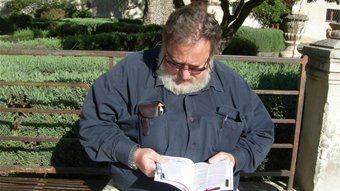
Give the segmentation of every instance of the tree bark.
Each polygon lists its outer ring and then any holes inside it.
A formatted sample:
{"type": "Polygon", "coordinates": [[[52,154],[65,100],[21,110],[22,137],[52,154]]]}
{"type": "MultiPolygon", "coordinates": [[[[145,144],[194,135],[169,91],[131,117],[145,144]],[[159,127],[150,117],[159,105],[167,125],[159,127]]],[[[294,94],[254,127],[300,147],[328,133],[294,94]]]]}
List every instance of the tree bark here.
{"type": "Polygon", "coordinates": [[[233,14],[229,12],[230,1],[228,0],[220,0],[221,4],[221,7],[224,13],[224,15],[221,23],[222,33],[222,41],[220,49],[222,51],[230,44],[231,40],[235,35],[237,31],[254,8],[260,5],[265,0],[251,0],[247,2],[243,1],[245,0],[240,0],[233,14]]]}
{"type": "Polygon", "coordinates": [[[164,25],[166,22],[169,16],[173,11],[174,9],[173,0],[165,0],[161,1],[153,0],[146,0],[145,2],[144,19],[144,23],[147,24],[153,24],[164,25]]]}

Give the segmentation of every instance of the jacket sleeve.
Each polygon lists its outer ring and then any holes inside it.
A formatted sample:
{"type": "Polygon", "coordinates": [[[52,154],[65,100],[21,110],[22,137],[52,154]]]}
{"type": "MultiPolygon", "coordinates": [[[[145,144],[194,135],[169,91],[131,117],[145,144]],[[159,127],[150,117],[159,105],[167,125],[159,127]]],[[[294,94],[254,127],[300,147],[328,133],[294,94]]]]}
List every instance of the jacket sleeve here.
{"type": "Polygon", "coordinates": [[[274,141],[274,126],[270,116],[259,98],[251,89],[248,85],[243,79],[239,78],[235,83],[235,88],[234,92],[237,92],[234,96],[238,105],[238,109],[243,113],[241,119],[245,126],[245,130],[234,149],[231,153],[235,157],[236,161],[235,171],[236,173],[240,171],[247,172],[251,172],[255,171],[258,166],[264,159],[268,153],[274,141]]]}
{"type": "Polygon", "coordinates": [[[126,136],[117,123],[119,116],[127,113],[127,102],[124,93],[128,87],[122,85],[124,80],[122,72],[118,68],[114,67],[115,71],[107,73],[100,77],[91,88],[85,98],[79,124],[79,136],[81,145],[83,146],[86,152],[92,160],[100,162],[120,162],[127,165],[129,152],[136,143],[126,136]]]}

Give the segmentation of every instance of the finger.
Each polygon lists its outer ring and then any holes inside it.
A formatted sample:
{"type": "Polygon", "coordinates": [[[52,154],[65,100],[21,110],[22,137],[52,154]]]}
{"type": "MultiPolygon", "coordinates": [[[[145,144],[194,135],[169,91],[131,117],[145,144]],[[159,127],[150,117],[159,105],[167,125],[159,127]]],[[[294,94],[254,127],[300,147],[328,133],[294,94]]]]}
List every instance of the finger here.
{"type": "Polygon", "coordinates": [[[153,152],[151,157],[151,161],[152,159],[156,164],[156,162],[159,163],[163,164],[166,163],[166,159],[156,152],[153,152]]]}
{"type": "Polygon", "coordinates": [[[222,152],[220,152],[218,153],[209,159],[208,162],[212,164],[224,159],[225,158],[222,152]]]}

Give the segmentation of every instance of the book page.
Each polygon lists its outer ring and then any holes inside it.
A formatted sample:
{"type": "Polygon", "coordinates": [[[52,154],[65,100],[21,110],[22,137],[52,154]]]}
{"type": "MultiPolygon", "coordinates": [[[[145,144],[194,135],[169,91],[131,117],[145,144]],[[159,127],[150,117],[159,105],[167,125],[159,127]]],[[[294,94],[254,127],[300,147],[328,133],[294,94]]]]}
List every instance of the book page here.
{"type": "Polygon", "coordinates": [[[157,181],[167,183],[172,185],[182,190],[192,190],[194,175],[194,164],[191,160],[186,158],[178,157],[162,156],[167,160],[166,164],[161,164],[157,163],[156,167],[155,176],[154,180],[157,181]]]}
{"type": "Polygon", "coordinates": [[[229,160],[224,160],[217,163],[212,164],[204,163],[196,163],[195,166],[194,190],[203,190],[217,188],[220,190],[232,190],[233,188],[233,168],[229,160]]]}

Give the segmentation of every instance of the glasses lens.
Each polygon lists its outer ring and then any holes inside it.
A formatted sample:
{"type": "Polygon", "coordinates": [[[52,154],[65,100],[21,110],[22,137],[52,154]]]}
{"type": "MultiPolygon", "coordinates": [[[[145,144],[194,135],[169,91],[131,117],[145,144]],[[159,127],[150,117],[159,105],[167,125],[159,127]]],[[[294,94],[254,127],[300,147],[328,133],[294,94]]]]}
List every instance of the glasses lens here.
{"type": "MultiPolygon", "coordinates": [[[[191,67],[189,66],[187,70],[192,74],[195,75],[199,74],[203,71],[207,69],[206,65],[207,65],[210,59],[209,57],[204,65],[204,67],[191,67]]],[[[179,70],[185,70],[185,65],[176,63],[172,60],[171,59],[170,57],[169,59],[167,55],[165,58],[165,60],[170,66],[179,70]]]]}

